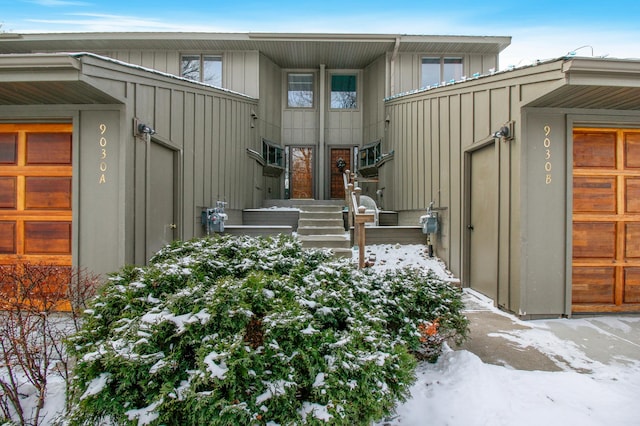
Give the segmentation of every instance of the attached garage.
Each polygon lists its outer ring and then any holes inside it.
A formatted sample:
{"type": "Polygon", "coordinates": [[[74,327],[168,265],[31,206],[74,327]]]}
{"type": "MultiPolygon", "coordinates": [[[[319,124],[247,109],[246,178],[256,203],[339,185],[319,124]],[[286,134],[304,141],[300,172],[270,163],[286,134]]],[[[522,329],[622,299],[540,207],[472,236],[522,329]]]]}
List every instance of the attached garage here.
{"type": "Polygon", "coordinates": [[[0,124],[0,268],[23,268],[25,264],[48,264],[60,266],[72,266],[72,130],[70,124],[0,124]]]}
{"type": "Polygon", "coordinates": [[[574,128],[573,133],[573,209],[572,312],[640,311],[640,129],[574,128]]]}
{"type": "Polygon", "coordinates": [[[409,223],[423,213],[427,205],[418,200],[432,200],[439,211],[441,230],[436,240],[436,252],[467,287],[474,288],[492,298],[496,305],[525,318],[555,317],[589,313],[640,312],[640,61],[632,60],[569,57],[387,99],[385,112],[390,119],[387,139],[383,143],[383,152],[395,152],[379,185],[385,186],[386,207],[400,212],[400,222],[409,223]]]}
{"type": "MultiPolygon", "coordinates": [[[[245,153],[247,149],[257,150],[262,146],[257,131],[249,123],[251,114],[257,107],[257,100],[247,96],[214,88],[91,54],[27,54],[23,55],[0,55],[0,268],[18,270],[44,264],[81,269],[96,274],[107,274],[127,264],[145,264],[156,251],[174,239],[189,239],[205,233],[199,219],[203,207],[215,205],[216,200],[226,200],[231,213],[253,206],[256,183],[263,179],[261,167],[245,153]],[[235,153],[224,157],[221,152],[235,153]]],[[[0,274],[0,285],[4,294],[13,292],[17,285],[0,274]]]]}

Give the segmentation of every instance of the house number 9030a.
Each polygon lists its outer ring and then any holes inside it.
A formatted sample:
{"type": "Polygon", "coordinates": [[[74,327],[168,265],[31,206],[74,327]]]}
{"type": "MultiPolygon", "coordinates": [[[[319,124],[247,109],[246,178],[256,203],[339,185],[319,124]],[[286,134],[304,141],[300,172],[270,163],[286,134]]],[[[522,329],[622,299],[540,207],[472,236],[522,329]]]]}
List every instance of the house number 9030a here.
{"type": "Polygon", "coordinates": [[[543,142],[544,152],[544,156],[545,164],[544,162],[545,180],[545,184],[549,185],[552,181],[552,166],[551,159],[552,161],[551,144],[551,127],[548,125],[544,125],[544,138],[543,142]]]}
{"type": "Polygon", "coordinates": [[[99,142],[99,184],[103,184],[106,183],[106,173],[108,169],[107,160],[107,140],[106,135],[107,127],[103,122],[99,126],[100,135],[99,142]]]}

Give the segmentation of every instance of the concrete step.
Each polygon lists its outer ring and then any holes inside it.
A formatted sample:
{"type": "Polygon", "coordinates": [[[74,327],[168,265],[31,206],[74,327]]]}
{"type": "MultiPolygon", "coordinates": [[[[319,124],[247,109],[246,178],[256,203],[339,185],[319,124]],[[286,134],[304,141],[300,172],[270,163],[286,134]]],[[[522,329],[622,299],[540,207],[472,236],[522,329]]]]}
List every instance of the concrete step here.
{"type": "Polygon", "coordinates": [[[298,227],[337,227],[344,226],[344,222],[341,216],[340,218],[316,218],[310,219],[304,218],[300,218],[298,223],[298,227]]]}
{"type": "Polygon", "coordinates": [[[303,226],[299,226],[297,231],[299,235],[344,235],[345,231],[343,226],[313,226],[315,227],[307,226],[308,227],[303,226]]]}
{"type": "Polygon", "coordinates": [[[301,212],[325,212],[329,213],[334,212],[342,212],[342,206],[336,205],[300,205],[302,206],[297,206],[301,212]]]}
{"type": "Polygon", "coordinates": [[[336,219],[343,220],[343,215],[342,211],[325,212],[321,211],[299,211],[299,219],[336,219]]]}
{"type": "Polygon", "coordinates": [[[350,249],[351,245],[350,239],[349,239],[347,234],[342,235],[299,235],[298,237],[301,242],[303,247],[308,248],[329,248],[334,249],[338,248],[343,249],[350,249]]]}

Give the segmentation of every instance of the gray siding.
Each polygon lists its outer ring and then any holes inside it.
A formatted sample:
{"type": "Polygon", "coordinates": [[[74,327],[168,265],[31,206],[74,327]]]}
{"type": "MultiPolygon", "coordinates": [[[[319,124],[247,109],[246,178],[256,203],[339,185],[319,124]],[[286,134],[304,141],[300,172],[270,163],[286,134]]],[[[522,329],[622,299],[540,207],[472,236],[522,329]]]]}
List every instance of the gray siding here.
{"type": "MultiPolygon", "coordinates": [[[[516,138],[510,142],[496,141],[496,169],[499,176],[498,235],[494,254],[498,264],[499,300],[504,301],[505,307],[516,312],[534,309],[539,312],[562,312],[562,300],[556,293],[564,291],[564,284],[557,281],[527,288],[524,294],[520,284],[535,275],[542,261],[532,254],[524,255],[522,243],[532,236],[529,232],[535,233],[543,239],[548,232],[522,230],[521,225],[525,222],[522,215],[533,207],[526,200],[531,190],[530,177],[521,177],[523,164],[526,158],[523,145],[527,139],[520,133],[523,123],[521,107],[524,102],[532,100],[556,87],[561,77],[557,64],[539,67],[536,78],[516,79],[509,75],[486,78],[397,98],[387,102],[387,114],[392,118],[388,131],[388,148],[395,151],[394,159],[381,168],[379,187],[385,187],[385,208],[399,211],[399,225],[411,225],[432,199],[436,207],[444,209],[439,212],[441,230],[436,242],[436,252],[454,273],[466,279],[464,243],[466,230],[465,213],[469,208],[465,194],[465,151],[488,140],[490,134],[512,119],[516,124],[516,138]],[[521,263],[527,259],[534,262],[523,271],[521,263]]],[[[564,213],[557,218],[564,230],[564,213]]],[[[564,257],[556,252],[556,258],[563,263],[564,257]]],[[[536,227],[546,227],[535,218],[536,227]]],[[[556,231],[561,240],[565,234],[556,231]]],[[[541,240],[535,247],[545,246],[541,240]]],[[[543,197],[535,203],[544,204],[543,197]]],[[[535,280],[545,280],[541,275],[535,280]]]]}
{"type": "Polygon", "coordinates": [[[385,110],[383,101],[385,96],[384,90],[385,86],[386,66],[385,57],[381,56],[363,71],[363,87],[362,94],[363,116],[363,144],[383,138],[384,134],[385,118],[385,110]]]}
{"type": "Polygon", "coordinates": [[[259,96],[259,68],[260,56],[258,51],[196,52],[182,52],[167,50],[155,50],[151,51],[141,50],[118,50],[116,51],[100,51],[95,53],[131,64],[137,65],[178,76],[181,74],[180,63],[181,53],[188,53],[222,55],[223,70],[222,75],[222,87],[254,97],[259,96]]]}
{"type": "Polygon", "coordinates": [[[421,67],[422,57],[429,56],[442,56],[461,57],[463,60],[463,74],[470,78],[474,73],[487,74],[491,69],[498,70],[498,60],[497,55],[475,55],[451,52],[446,54],[423,52],[425,53],[399,53],[395,61],[394,78],[389,89],[390,95],[407,92],[421,87],[421,67]]]}
{"type": "Polygon", "coordinates": [[[105,68],[105,62],[91,58],[83,60],[83,71],[91,83],[98,87],[111,87],[110,81],[129,81],[123,101],[127,106],[124,118],[123,137],[130,140],[121,142],[126,152],[121,161],[126,164],[123,184],[131,204],[124,207],[128,212],[124,221],[131,221],[135,240],[125,242],[134,246],[134,263],[144,263],[145,224],[148,219],[146,188],[153,182],[148,182],[148,144],[133,136],[133,116],[157,130],[153,138],[179,152],[178,218],[182,219],[178,237],[188,239],[201,235],[200,212],[202,207],[215,205],[216,200],[228,201],[229,223],[241,223],[241,209],[254,207],[255,199],[262,199],[261,188],[262,168],[246,155],[246,149],[261,150],[257,129],[251,126],[251,111],[258,109],[257,100],[223,91],[204,87],[127,67],[114,66],[115,71],[105,68]]]}

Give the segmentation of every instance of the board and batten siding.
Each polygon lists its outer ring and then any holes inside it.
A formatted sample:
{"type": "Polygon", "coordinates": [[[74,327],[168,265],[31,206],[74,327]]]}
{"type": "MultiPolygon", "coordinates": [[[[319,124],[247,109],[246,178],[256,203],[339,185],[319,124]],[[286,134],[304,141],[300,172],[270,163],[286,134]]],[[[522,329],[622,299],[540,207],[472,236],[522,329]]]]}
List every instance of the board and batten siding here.
{"type": "Polygon", "coordinates": [[[183,52],[170,50],[117,50],[115,51],[108,51],[94,52],[97,54],[115,59],[127,63],[163,72],[177,76],[181,75],[181,54],[206,54],[222,56],[222,86],[227,89],[242,93],[252,97],[259,97],[259,72],[260,54],[256,51],[235,51],[215,52],[187,51],[183,52]]]}
{"type": "MultiPolygon", "coordinates": [[[[394,150],[392,186],[387,182],[388,176],[381,180],[381,187],[394,188],[392,195],[388,189],[385,196],[393,200],[390,208],[400,213],[400,224],[414,224],[419,216],[423,214],[432,200],[439,214],[440,229],[436,244],[437,255],[444,260],[453,272],[459,275],[463,273],[464,254],[462,249],[465,226],[465,152],[476,143],[483,142],[495,130],[511,119],[517,111],[512,111],[512,93],[514,89],[510,87],[489,88],[479,86],[467,92],[445,88],[387,101],[387,111],[391,120],[388,131],[388,149],[394,150]]],[[[513,186],[517,181],[516,177],[500,180],[500,197],[499,214],[500,228],[499,243],[500,273],[499,280],[509,283],[513,272],[507,264],[518,244],[513,244],[512,228],[518,217],[517,207],[512,199],[516,190],[513,186]]],[[[513,145],[497,144],[498,157],[495,165],[501,176],[509,177],[514,167],[518,167],[519,157],[513,145]]]]}
{"type": "MultiPolygon", "coordinates": [[[[384,138],[385,125],[384,90],[385,86],[386,68],[385,56],[381,56],[364,69],[363,74],[363,89],[361,95],[361,101],[363,108],[363,136],[362,143],[364,144],[384,138]]],[[[383,152],[389,152],[384,145],[382,148],[383,152]]]]}
{"type": "Polygon", "coordinates": [[[148,214],[146,191],[151,182],[147,182],[148,172],[149,143],[133,136],[133,117],[156,130],[151,143],[159,143],[174,151],[177,158],[176,180],[178,185],[176,203],[180,228],[177,237],[187,239],[202,235],[203,228],[200,222],[201,208],[214,206],[217,200],[226,201],[230,224],[241,223],[241,209],[254,207],[255,199],[262,200],[262,167],[247,155],[247,148],[261,152],[261,144],[257,132],[257,126],[252,126],[251,112],[258,109],[257,99],[176,79],[159,74],[108,62],[94,57],[83,57],[83,72],[95,87],[108,89],[117,82],[126,82],[126,90],[122,91],[122,100],[125,105],[124,120],[124,136],[133,140],[125,145],[126,152],[122,160],[127,164],[125,175],[131,178],[125,186],[130,201],[125,220],[132,220],[136,242],[126,242],[135,246],[135,263],[144,263],[145,228],[148,214]]]}
{"type": "Polygon", "coordinates": [[[491,54],[485,55],[458,54],[452,53],[448,54],[420,53],[414,53],[400,52],[395,61],[395,68],[393,72],[394,80],[390,82],[391,86],[388,93],[392,95],[400,93],[404,93],[421,87],[421,66],[423,57],[461,57],[463,61],[463,75],[470,78],[475,73],[485,74],[490,72],[491,69],[497,69],[498,65],[498,55],[491,54]]]}

